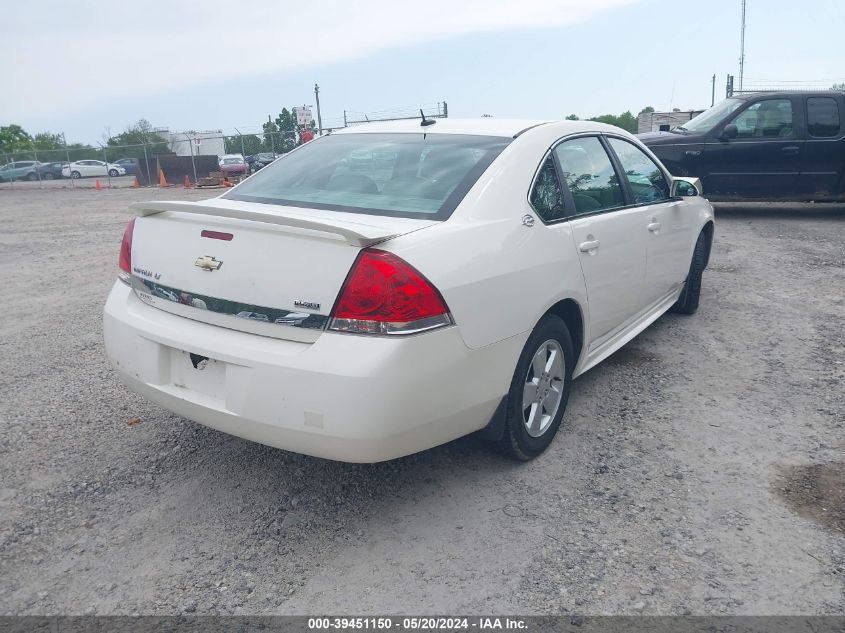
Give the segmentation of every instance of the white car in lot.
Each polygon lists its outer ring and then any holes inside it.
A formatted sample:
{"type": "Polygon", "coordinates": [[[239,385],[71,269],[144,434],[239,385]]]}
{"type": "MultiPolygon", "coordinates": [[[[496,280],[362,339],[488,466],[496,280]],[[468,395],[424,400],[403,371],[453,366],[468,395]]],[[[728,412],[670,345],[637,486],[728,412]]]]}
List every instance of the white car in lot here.
{"type": "Polygon", "coordinates": [[[668,310],[695,313],[713,236],[714,212],[695,179],[674,178],[635,137],[615,127],[589,122],[465,121],[446,119],[422,125],[416,121],[373,124],[327,135],[289,153],[220,197],[200,202],[152,202],[133,205],[138,216],[126,227],[119,257],[119,276],[104,307],[104,333],[107,354],[128,387],[174,412],[208,426],[272,446],[336,460],[370,463],[404,456],[476,431],[516,459],[534,458],[549,445],[561,424],[572,379],[600,363],[668,310]],[[163,299],[159,290],[202,299],[205,310],[163,299]],[[267,318],[241,318],[246,313],[267,318]]]}
{"type": "Polygon", "coordinates": [[[126,174],[126,169],[121,165],[95,160],[81,160],[70,163],[62,168],[62,176],[75,179],[83,177],[105,176],[118,177],[126,174]]]}

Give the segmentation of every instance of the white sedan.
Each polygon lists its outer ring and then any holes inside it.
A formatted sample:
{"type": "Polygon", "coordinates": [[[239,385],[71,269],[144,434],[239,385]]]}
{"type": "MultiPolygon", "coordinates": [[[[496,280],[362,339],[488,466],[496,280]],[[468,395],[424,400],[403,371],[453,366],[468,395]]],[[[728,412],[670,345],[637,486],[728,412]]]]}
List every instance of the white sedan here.
{"type": "Polygon", "coordinates": [[[695,312],[713,238],[714,214],[696,179],[673,178],[646,147],[621,129],[597,123],[446,119],[376,124],[336,132],[299,147],[218,198],[197,202],[151,202],[134,205],[137,216],[125,230],[119,258],[119,276],[104,307],[106,352],[127,386],[165,408],[210,427],[276,447],[336,460],[373,462],[400,457],[476,432],[514,458],[527,461],[547,449],[561,424],[572,380],[601,362],[669,310],[684,314],[695,312]],[[203,309],[161,296],[201,298],[203,309]]]}
{"type": "Polygon", "coordinates": [[[126,175],[126,170],[122,165],[95,160],[80,160],[64,166],[61,173],[64,177],[76,179],[81,177],[108,176],[114,177],[126,175]]]}

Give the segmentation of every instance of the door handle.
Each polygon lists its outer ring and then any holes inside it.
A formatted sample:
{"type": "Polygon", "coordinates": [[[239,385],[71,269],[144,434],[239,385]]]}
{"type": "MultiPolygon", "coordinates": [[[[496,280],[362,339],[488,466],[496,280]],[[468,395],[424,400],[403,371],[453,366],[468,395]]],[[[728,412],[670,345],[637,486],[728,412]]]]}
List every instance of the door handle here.
{"type": "Polygon", "coordinates": [[[782,148],[782,152],[787,155],[797,155],[801,149],[797,146],[787,146],[782,148]]]}
{"type": "Polygon", "coordinates": [[[579,246],[581,252],[589,253],[599,248],[600,242],[597,240],[593,240],[589,241],[582,242],[579,246]]]}
{"type": "Polygon", "coordinates": [[[648,230],[651,232],[655,233],[659,231],[662,225],[658,222],[652,222],[647,225],[648,230]]]}

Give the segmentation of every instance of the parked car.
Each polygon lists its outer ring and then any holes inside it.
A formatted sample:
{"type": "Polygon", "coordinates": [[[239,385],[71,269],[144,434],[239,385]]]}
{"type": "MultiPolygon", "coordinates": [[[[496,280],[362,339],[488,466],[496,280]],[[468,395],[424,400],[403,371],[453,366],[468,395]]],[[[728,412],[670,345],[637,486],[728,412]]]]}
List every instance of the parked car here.
{"type": "Polygon", "coordinates": [[[52,162],[50,163],[41,163],[38,168],[42,180],[53,180],[62,178],[62,169],[69,163],[65,162],[52,162]]]}
{"type": "Polygon", "coordinates": [[[277,156],[271,152],[263,152],[255,155],[252,162],[250,164],[250,170],[254,172],[259,170],[276,160],[277,156]]]}
{"type": "Polygon", "coordinates": [[[107,163],[97,160],[82,160],[73,162],[63,168],[62,173],[63,177],[69,177],[75,179],[83,177],[105,176],[107,175],[113,177],[122,176],[126,174],[124,167],[113,163],[107,163]]]}
{"type": "Polygon", "coordinates": [[[664,163],[673,175],[700,177],[708,196],[717,199],[817,200],[845,200],[845,93],[833,91],[818,92],[771,92],[731,97],[669,132],[646,133],[638,136],[664,163]]]}
{"type": "Polygon", "coordinates": [[[132,389],[181,416],[257,442],[336,460],[373,463],[423,450],[476,431],[514,459],[531,459],[548,446],[560,426],[573,378],[596,366],[670,309],[686,315],[696,311],[713,236],[714,214],[696,178],[672,178],[650,151],[624,130],[594,122],[527,122],[490,119],[473,120],[405,121],[353,127],[315,140],[291,152],[220,197],[206,201],[151,202],[134,205],[137,216],[126,228],[120,250],[118,277],[104,306],[104,347],[118,374],[132,389]],[[202,311],[155,298],[144,281],[153,276],[174,291],[216,298],[202,311]],[[309,314],[309,318],[258,321],[252,316],[278,312],[309,314]],[[201,375],[188,358],[213,359],[201,375]],[[394,169],[384,168],[387,155],[394,156],[394,169]],[[374,157],[368,170],[363,155],[374,157]]]}
{"type": "Polygon", "coordinates": [[[134,158],[122,158],[115,161],[114,160],[114,164],[124,168],[126,175],[135,175],[138,171],[137,164],[138,166],[138,160],[134,158]]]}
{"type": "Polygon", "coordinates": [[[40,163],[36,161],[17,161],[8,163],[0,167],[0,181],[7,182],[18,180],[29,180],[33,181],[38,180],[38,171],[40,163]]]}
{"type": "Polygon", "coordinates": [[[248,172],[248,167],[242,155],[238,154],[228,154],[221,157],[219,161],[219,169],[226,175],[246,175],[248,172]]]}

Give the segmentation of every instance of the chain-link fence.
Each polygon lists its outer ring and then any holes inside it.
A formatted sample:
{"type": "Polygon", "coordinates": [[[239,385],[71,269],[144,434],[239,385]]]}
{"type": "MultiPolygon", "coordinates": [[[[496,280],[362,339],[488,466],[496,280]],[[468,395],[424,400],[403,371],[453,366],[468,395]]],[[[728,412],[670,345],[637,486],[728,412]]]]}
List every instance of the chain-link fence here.
{"type": "MultiPolygon", "coordinates": [[[[264,126],[235,128],[235,134],[228,134],[219,129],[207,131],[172,131],[162,128],[154,128],[143,136],[150,141],[135,144],[87,146],[77,144],[54,149],[39,149],[35,147],[12,153],[0,153],[0,189],[57,187],[62,188],[90,187],[95,188],[210,185],[221,180],[235,181],[256,172],[283,154],[312,139],[318,133],[313,124],[293,130],[278,130],[276,122],[268,121],[264,126]]],[[[449,116],[446,102],[425,105],[421,108],[397,108],[366,113],[345,111],[342,121],[324,120],[322,127],[323,133],[353,125],[369,122],[417,118],[424,112],[425,118],[443,118],[449,116]]]]}
{"type": "Polygon", "coordinates": [[[157,131],[150,142],[128,145],[72,146],[55,149],[31,149],[10,153],[0,153],[0,189],[62,187],[72,188],[83,187],[106,188],[172,185],[191,186],[221,171],[227,178],[238,179],[255,172],[273,160],[315,136],[311,130],[226,134],[218,130],[210,132],[179,132],[157,131]]]}

